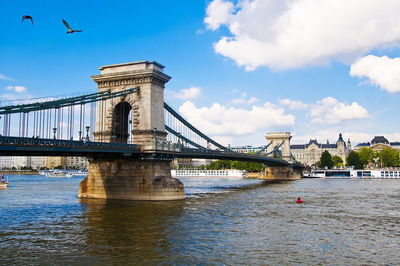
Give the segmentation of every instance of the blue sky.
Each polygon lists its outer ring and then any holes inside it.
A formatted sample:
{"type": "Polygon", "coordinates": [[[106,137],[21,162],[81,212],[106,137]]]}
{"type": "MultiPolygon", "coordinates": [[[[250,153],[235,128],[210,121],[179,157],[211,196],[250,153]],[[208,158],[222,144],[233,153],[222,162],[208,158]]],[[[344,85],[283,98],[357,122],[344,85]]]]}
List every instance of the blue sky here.
{"type": "Polygon", "coordinates": [[[164,72],[172,77],[166,88],[165,100],[202,131],[225,144],[240,145],[264,145],[266,132],[291,131],[293,136],[292,143],[303,143],[311,138],[334,142],[340,132],[354,143],[370,141],[374,135],[384,135],[391,141],[400,141],[398,110],[400,87],[400,58],[400,22],[396,22],[400,4],[395,1],[384,2],[353,0],[347,2],[306,0],[200,1],[97,1],[93,3],[74,1],[63,2],[59,1],[9,1],[2,3],[0,50],[0,100],[66,95],[97,89],[90,76],[99,74],[98,66],[144,60],[154,60],[166,66],[164,72]],[[83,29],[82,33],[66,34],[63,18],[75,29],[83,29]],[[26,14],[33,16],[34,25],[20,19],[26,14]]]}

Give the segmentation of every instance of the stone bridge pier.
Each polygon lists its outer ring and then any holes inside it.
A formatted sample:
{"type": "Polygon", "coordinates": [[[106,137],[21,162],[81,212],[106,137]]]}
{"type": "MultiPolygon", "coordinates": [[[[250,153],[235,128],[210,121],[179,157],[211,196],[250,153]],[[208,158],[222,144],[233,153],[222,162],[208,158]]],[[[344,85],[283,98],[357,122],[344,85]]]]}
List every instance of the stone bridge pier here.
{"type": "Polygon", "coordinates": [[[302,175],[302,169],[300,168],[294,168],[291,166],[268,166],[270,167],[266,167],[264,173],[258,178],[263,180],[278,181],[284,181],[297,180],[301,179],[302,175]]]}
{"type": "Polygon", "coordinates": [[[272,151],[280,145],[281,155],[282,159],[290,164],[287,166],[272,166],[266,167],[264,172],[260,178],[264,180],[296,180],[301,179],[302,175],[302,168],[295,168],[291,165],[293,162],[291,154],[290,145],[290,141],[291,137],[290,132],[275,132],[273,133],[267,133],[266,137],[267,143],[271,143],[267,149],[267,153],[272,151]]]}
{"type": "Polygon", "coordinates": [[[139,158],[93,158],[89,160],[88,176],[80,183],[79,198],[95,198],[133,200],[171,200],[184,199],[184,188],[182,183],[177,179],[171,177],[170,165],[171,159],[153,156],[156,152],[153,145],[155,141],[165,141],[167,134],[165,130],[164,115],[164,86],[171,78],[163,72],[164,66],[154,61],[141,61],[137,62],[104,66],[100,67],[101,75],[91,76],[97,84],[99,91],[108,91],[112,92],[136,87],[140,88],[138,92],[118,98],[98,102],[96,126],[94,135],[95,141],[125,143],[131,138],[133,144],[140,145],[143,156],[139,158]]]}

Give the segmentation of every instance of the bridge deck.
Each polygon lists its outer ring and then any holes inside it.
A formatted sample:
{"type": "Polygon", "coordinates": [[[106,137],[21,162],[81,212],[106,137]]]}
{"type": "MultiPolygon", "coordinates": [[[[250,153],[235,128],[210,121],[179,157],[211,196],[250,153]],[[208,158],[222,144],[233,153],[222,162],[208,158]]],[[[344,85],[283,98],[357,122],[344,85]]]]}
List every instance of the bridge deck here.
{"type": "Polygon", "coordinates": [[[63,140],[34,138],[10,137],[2,137],[0,139],[0,156],[83,156],[92,157],[98,155],[116,155],[131,156],[135,154],[141,153],[139,145],[131,144],[109,143],[99,142],[63,140]]]}
{"type": "Polygon", "coordinates": [[[262,163],[271,166],[287,166],[290,164],[283,160],[279,159],[269,158],[264,156],[252,154],[244,153],[233,152],[214,150],[201,150],[197,149],[183,148],[181,153],[176,156],[182,158],[190,158],[213,159],[227,160],[244,161],[249,161],[253,162],[262,163]]]}
{"type": "Polygon", "coordinates": [[[291,164],[281,159],[276,159],[254,154],[244,154],[230,151],[212,150],[206,150],[182,147],[180,152],[157,151],[147,152],[142,152],[139,145],[134,144],[112,143],[84,141],[63,140],[35,138],[9,137],[0,136],[0,156],[81,156],[93,158],[94,157],[103,157],[118,156],[127,157],[168,159],[179,158],[191,158],[214,159],[228,160],[247,161],[262,163],[269,166],[287,166],[291,164]]]}

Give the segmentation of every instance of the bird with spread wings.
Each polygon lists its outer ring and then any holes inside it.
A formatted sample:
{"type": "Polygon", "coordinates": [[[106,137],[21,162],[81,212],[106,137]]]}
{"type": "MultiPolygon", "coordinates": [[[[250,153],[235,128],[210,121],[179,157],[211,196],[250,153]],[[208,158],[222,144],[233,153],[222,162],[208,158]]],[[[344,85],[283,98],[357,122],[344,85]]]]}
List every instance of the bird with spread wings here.
{"type": "Polygon", "coordinates": [[[63,18],[62,21],[67,28],[68,28],[68,31],[66,32],[67,34],[70,33],[78,32],[82,32],[82,30],[73,30],[63,18]]]}
{"type": "Polygon", "coordinates": [[[33,26],[33,21],[32,17],[28,15],[24,15],[22,18],[22,22],[26,19],[30,20],[33,26]]]}

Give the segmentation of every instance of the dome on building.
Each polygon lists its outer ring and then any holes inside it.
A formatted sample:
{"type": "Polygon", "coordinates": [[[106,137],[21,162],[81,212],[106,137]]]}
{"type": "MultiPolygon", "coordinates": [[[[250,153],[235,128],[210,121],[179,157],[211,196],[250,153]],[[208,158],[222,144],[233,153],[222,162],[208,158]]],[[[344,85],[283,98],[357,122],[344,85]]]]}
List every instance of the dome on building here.
{"type": "Polygon", "coordinates": [[[371,142],[371,145],[378,144],[378,143],[389,144],[389,141],[383,136],[375,136],[371,142]]]}

